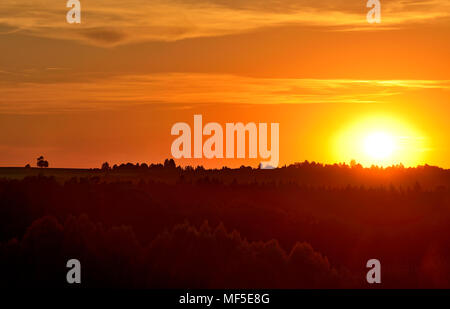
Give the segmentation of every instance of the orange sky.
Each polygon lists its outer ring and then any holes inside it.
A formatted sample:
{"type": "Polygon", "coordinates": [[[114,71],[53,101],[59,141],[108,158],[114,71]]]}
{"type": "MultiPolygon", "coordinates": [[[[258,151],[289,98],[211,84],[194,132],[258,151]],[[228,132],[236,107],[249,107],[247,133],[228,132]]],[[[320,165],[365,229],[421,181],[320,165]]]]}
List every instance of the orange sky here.
{"type": "MultiPolygon", "coordinates": [[[[116,0],[82,1],[82,25],[66,25],[64,0],[3,0],[0,4],[0,166],[23,166],[43,154],[53,167],[98,167],[104,160],[111,163],[134,162],[158,162],[171,155],[170,146],[175,137],[170,135],[171,126],[178,121],[193,123],[193,114],[202,114],[205,122],[275,122],[280,123],[280,165],[305,160],[331,163],[353,159],[362,161],[357,144],[350,147],[341,139],[352,139],[348,132],[366,130],[364,119],[391,119],[398,127],[389,132],[409,142],[407,157],[391,159],[394,164],[400,160],[407,165],[430,164],[450,168],[449,120],[450,104],[450,4],[448,0],[408,1],[382,0],[382,24],[371,25],[366,22],[367,9],[363,0],[317,1],[310,0],[258,1],[186,0],[152,1],[134,0],[125,2],[116,0]]],[[[250,164],[256,167],[258,160],[191,161],[180,162],[211,166],[250,164]]]]}

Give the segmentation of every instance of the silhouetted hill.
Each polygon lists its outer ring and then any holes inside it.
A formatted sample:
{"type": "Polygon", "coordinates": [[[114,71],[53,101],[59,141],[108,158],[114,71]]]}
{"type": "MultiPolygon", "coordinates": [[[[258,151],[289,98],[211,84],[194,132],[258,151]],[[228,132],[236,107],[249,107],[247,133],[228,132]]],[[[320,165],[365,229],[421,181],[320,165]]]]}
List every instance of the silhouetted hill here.
{"type": "Polygon", "coordinates": [[[382,262],[384,288],[450,287],[450,182],[448,170],[428,166],[413,168],[394,167],[385,169],[340,165],[325,166],[307,162],[273,170],[262,170],[249,168],[210,170],[200,168],[182,168],[171,165],[123,165],[104,170],[24,169],[0,168],[0,286],[65,286],[65,262],[70,258],[79,258],[83,266],[84,286],[101,287],[188,287],[211,288],[223,287],[284,288],[365,287],[366,261],[375,257],[382,262]]]}

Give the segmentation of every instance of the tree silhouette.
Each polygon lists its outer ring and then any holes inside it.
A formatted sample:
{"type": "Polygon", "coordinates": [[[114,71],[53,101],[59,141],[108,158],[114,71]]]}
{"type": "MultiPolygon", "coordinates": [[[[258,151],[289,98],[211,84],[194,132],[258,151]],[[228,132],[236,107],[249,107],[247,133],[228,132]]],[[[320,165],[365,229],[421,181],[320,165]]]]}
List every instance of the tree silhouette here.
{"type": "Polygon", "coordinates": [[[176,168],[176,165],[174,160],[172,159],[165,159],[164,164],[164,168],[172,168],[172,169],[176,168]]]}
{"type": "Polygon", "coordinates": [[[108,162],[104,162],[102,165],[101,170],[103,171],[107,171],[111,170],[111,168],[108,162]]]}
{"type": "Polygon", "coordinates": [[[45,158],[42,156],[41,156],[37,158],[37,166],[41,168],[47,168],[49,165],[48,161],[43,159],[45,158]]]}

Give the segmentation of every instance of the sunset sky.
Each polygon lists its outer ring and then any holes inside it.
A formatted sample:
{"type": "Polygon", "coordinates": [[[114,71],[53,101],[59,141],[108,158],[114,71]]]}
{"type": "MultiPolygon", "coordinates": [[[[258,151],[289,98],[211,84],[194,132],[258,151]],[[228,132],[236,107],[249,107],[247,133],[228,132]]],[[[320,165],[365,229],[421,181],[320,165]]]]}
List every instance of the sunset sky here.
{"type": "MultiPolygon", "coordinates": [[[[280,123],[280,165],[306,160],[327,163],[358,161],[367,166],[371,164],[387,165],[401,163],[409,167],[424,163],[450,168],[450,0],[381,0],[382,20],[380,24],[368,24],[366,0],[128,0],[82,0],[82,24],[66,24],[66,0],[1,0],[0,7],[0,166],[23,166],[28,163],[34,165],[38,155],[44,155],[52,167],[98,167],[106,160],[111,164],[131,162],[159,162],[171,156],[170,148],[175,137],[169,133],[175,122],[189,122],[193,127],[193,114],[202,114],[205,122],[280,123]],[[394,142],[392,153],[381,159],[367,151],[368,144],[381,132],[394,142]]],[[[208,167],[249,165],[257,166],[259,160],[205,160],[179,160],[183,164],[202,164],[208,167]]]]}

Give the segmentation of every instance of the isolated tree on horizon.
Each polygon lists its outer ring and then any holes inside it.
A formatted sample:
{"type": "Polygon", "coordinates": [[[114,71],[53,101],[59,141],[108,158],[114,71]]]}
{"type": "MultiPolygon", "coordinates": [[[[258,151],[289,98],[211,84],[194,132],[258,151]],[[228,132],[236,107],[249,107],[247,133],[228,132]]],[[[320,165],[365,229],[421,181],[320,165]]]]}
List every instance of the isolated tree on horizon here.
{"type": "Polygon", "coordinates": [[[48,161],[43,159],[45,158],[42,156],[41,156],[37,158],[37,166],[41,168],[47,168],[49,165],[48,161]]]}

